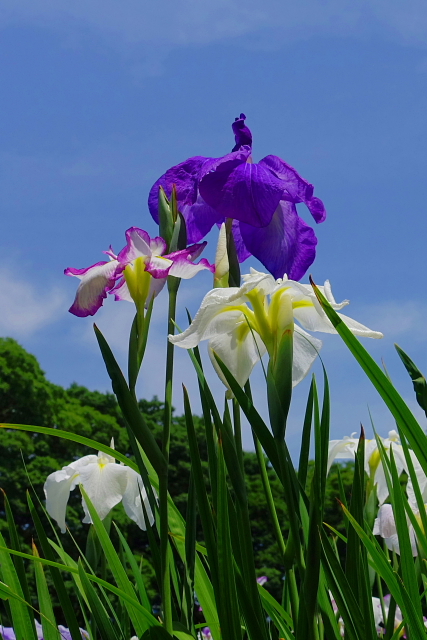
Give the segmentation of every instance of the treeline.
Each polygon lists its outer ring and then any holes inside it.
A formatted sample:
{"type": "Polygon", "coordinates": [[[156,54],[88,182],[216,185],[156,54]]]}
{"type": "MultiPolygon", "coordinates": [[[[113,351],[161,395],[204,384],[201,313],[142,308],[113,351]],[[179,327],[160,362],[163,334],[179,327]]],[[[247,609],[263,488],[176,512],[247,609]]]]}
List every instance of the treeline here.
{"type": "MultiPolygon", "coordinates": [[[[91,438],[100,443],[109,444],[113,436],[116,449],[125,454],[130,452],[128,435],[114,395],[90,390],[75,383],[65,389],[48,381],[36,358],[11,338],[0,338],[0,423],[20,423],[61,429],[91,438]]],[[[32,433],[0,429],[0,487],[7,495],[13,511],[23,546],[28,550],[35,535],[26,500],[26,492],[31,486],[40,500],[44,500],[43,485],[48,474],[79,458],[94,451],[86,447],[55,437],[32,433]]],[[[256,455],[246,451],[244,458],[254,545],[258,573],[269,578],[266,588],[274,595],[279,593],[283,572],[262,488],[256,455]]],[[[190,470],[190,461],[184,416],[174,416],[171,437],[170,464],[170,493],[178,507],[185,516],[190,470]]],[[[119,504],[114,510],[113,517],[128,540],[131,549],[136,550],[151,597],[156,600],[158,592],[147,537],[125,514],[119,504]]],[[[81,549],[85,550],[88,526],[81,524],[83,513],[79,493],[76,489],[71,495],[67,512],[67,525],[81,549]]],[[[157,398],[139,401],[139,407],[157,440],[161,444],[163,405],[157,398]]],[[[342,531],[343,519],[337,499],[339,492],[336,474],[331,473],[328,481],[326,521],[342,531]]],[[[284,530],[287,530],[287,514],[280,483],[270,469],[271,484],[279,519],[284,530]]],[[[206,450],[202,418],[194,416],[201,454],[206,460],[206,450]]],[[[350,488],[352,477],[352,465],[341,467],[341,475],[346,491],[350,488]]],[[[7,538],[7,527],[3,500],[0,500],[0,530],[7,538]]],[[[63,535],[62,540],[67,551],[75,557],[76,549],[69,535],[63,535]]],[[[203,543],[203,536],[200,528],[199,539],[203,543]]]]}

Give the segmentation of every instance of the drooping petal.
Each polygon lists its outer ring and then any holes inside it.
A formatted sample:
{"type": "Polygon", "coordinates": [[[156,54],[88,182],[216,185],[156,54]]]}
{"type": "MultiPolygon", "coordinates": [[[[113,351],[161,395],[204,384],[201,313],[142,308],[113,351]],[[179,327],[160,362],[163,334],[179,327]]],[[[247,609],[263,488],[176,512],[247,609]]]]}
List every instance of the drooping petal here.
{"type": "MultiPolygon", "coordinates": [[[[398,534],[393,511],[392,505],[388,504],[383,504],[378,511],[378,516],[375,521],[373,531],[373,535],[379,535],[383,538],[388,549],[395,552],[400,555],[400,548],[398,534]]],[[[418,554],[417,541],[413,526],[412,526],[407,519],[412,554],[415,558],[418,554]]],[[[415,510],[416,514],[419,511],[415,510]]]]}
{"type": "Polygon", "coordinates": [[[300,280],[315,259],[317,239],[312,228],[307,225],[297,214],[295,204],[285,201],[281,201],[276,209],[270,223],[262,228],[256,228],[240,221],[240,231],[245,247],[272,273],[275,278],[280,278],[286,273],[291,280],[300,280]]]}
{"type": "Polygon", "coordinates": [[[58,524],[62,533],[65,533],[66,527],[65,521],[66,509],[70,493],[79,481],[80,471],[97,460],[97,456],[93,455],[89,455],[83,457],[64,467],[60,470],[54,472],[47,477],[44,486],[44,491],[46,498],[46,509],[48,513],[58,524]]]}
{"type": "Polygon", "coordinates": [[[216,353],[233,375],[238,383],[242,386],[247,382],[254,366],[266,352],[265,346],[258,335],[250,330],[245,318],[239,322],[234,324],[233,330],[228,333],[219,333],[209,341],[209,355],[212,363],[218,375],[227,388],[230,388],[214,356],[216,353]]]}
{"type": "Polygon", "coordinates": [[[251,252],[246,247],[241,234],[240,226],[240,222],[237,220],[233,220],[232,227],[233,236],[236,249],[237,256],[239,263],[241,263],[251,256],[251,252]]]}
{"type": "Polygon", "coordinates": [[[66,530],[65,518],[67,505],[73,480],[73,476],[69,474],[63,469],[55,472],[49,475],[44,485],[44,490],[46,498],[46,509],[48,513],[57,523],[63,534],[66,530]]]}
{"type": "MultiPolygon", "coordinates": [[[[127,481],[127,473],[126,468],[114,462],[110,462],[105,454],[99,454],[97,462],[84,467],[80,472],[80,481],[89,497],[101,520],[105,518],[113,507],[121,501],[126,489],[127,481]]],[[[83,500],[83,505],[86,515],[83,522],[88,523],[92,522],[86,505],[83,500]]]]}
{"type": "Polygon", "coordinates": [[[282,182],[273,175],[271,171],[259,165],[248,162],[250,150],[245,148],[237,152],[226,155],[211,167],[209,172],[202,177],[199,184],[199,191],[204,201],[224,217],[236,219],[256,227],[263,227],[269,224],[284,191],[282,182]]]}
{"type": "Polygon", "coordinates": [[[349,317],[343,314],[338,314],[353,334],[358,336],[374,338],[378,339],[383,337],[382,332],[374,331],[365,326],[349,317]]]}
{"type": "Polygon", "coordinates": [[[208,205],[198,193],[195,204],[180,205],[180,210],[184,218],[186,223],[187,239],[189,243],[197,243],[206,236],[214,225],[222,222],[225,218],[217,211],[208,205]]]}
{"type": "Polygon", "coordinates": [[[147,524],[145,520],[144,513],[141,503],[141,495],[144,502],[144,506],[146,510],[149,520],[149,525],[152,526],[154,522],[154,518],[146,491],[141,476],[128,467],[126,467],[128,480],[125,492],[123,496],[123,506],[128,516],[137,523],[140,528],[145,531],[147,528],[147,524]]]}
{"type": "MultiPolygon", "coordinates": [[[[300,285],[300,283],[291,282],[294,308],[294,316],[305,329],[311,331],[319,331],[327,333],[336,334],[337,332],[321,307],[313,293],[308,293],[307,285],[300,285]]],[[[340,317],[355,336],[356,335],[373,338],[383,338],[383,333],[374,331],[345,315],[338,313],[340,317]]]]}
{"type": "Polygon", "coordinates": [[[297,203],[302,201],[306,204],[317,223],[323,222],[326,217],[326,211],[321,200],[313,196],[314,187],[299,175],[295,169],[280,158],[273,155],[269,155],[262,159],[259,164],[267,168],[278,178],[283,181],[283,187],[286,191],[291,202],[297,203]]]}
{"type": "Polygon", "coordinates": [[[235,145],[232,151],[234,152],[239,150],[243,146],[252,146],[252,134],[249,128],[245,124],[246,117],[245,114],[241,113],[239,118],[236,117],[234,122],[232,124],[232,129],[235,136],[235,145]]]}
{"type": "Polygon", "coordinates": [[[295,386],[307,375],[319,352],[322,346],[322,342],[305,332],[299,327],[295,327],[293,342],[293,357],[292,380],[292,385],[295,386]]]}
{"type": "Polygon", "coordinates": [[[212,338],[218,334],[232,331],[237,321],[242,319],[242,309],[247,308],[238,288],[234,287],[225,289],[213,289],[206,294],[197,313],[190,326],[183,333],[173,336],[169,334],[169,341],[178,346],[185,348],[192,348],[198,345],[200,341],[212,338]],[[240,307],[229,311],[227,307],[232,305],[240,307]]]}
{"type": "Polygon", "coordinates": [[[358,444],[358,439],[354,437],[356,435],[354,434],[350,437],[346,436],[341,440],[333,440],[329,442],[328,454],[327,471],[328,473],[335,459],[354,459],[357,450],[358,444]]]}
{"type": "Polygon", "coordinates": [[[192,157],[181,163],[172,167],[156,181],[150,191],[148,201],[148,207],[153,218],[158,224],[158,205],[159,191],[160,185],[164,189],[168,198],[171,196],[173,185],[176,185],[178,203],[182,206],[195,204],[197,197],[197,185],[200,172],[203,166],[209,158],[197,156],[192,157]]]}
{"type": "Polygon", "coordinates": [[[81,280],[72,306],[70,307],[69,312],[79,317],[93,316],[102,305],[104,300],[107,296],[107,292],[114,286],[116,279],[116,271],[119,264],[115,259],[108,262],[99,262],[87,268],[83,269],[68,268],[64,270],[65,275],[74,276],[81,280]]]}

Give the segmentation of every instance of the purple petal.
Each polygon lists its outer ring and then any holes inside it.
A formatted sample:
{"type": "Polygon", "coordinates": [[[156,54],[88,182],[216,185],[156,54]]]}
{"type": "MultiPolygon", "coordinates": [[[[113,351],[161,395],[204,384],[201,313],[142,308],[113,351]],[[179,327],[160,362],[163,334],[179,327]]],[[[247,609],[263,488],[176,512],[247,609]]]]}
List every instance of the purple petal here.
{"type": "Polygon", "coordinates": [[[326,218],[326,210],[322,201],[318,197],[314,197],[305,203],[309,209],[315,221],[319,223],[323,222],[326,218]]]}
{"type": "Polygon", "coordinates": [[[283,181],[283,187],[287,192],[289,196],[289,200],[294,203],[303,202],[307,205],[314,218],[317,223],[323,222],[326,217],[326,211],[321,200],[317,198],[313,198],[314,187],[299,175],[296,170],[280,158],[273,155],[269,155],[262,159],[259,164],[269,169],[278,178],[283,181]]]}
{"type": "Polygon", "coordinates": [[[114,285],[116,280],[118,263],[114,260],[107,262],[99,262],[87,268],[83,269],[68,268],[64,270],[65,275],[76,276],[81,280],[76,295],[73,305],[70,307],[69,312],[79,317],[93,316],[102,305],[107,293],[114,285]]]}
{"type": "Polygon", "coordinates": [[[185,205],[180,208],[186,222],[187,238],[189,243],[193,243],[198,242],[206,236],[215,223],[219,223],[223,221],[223,216],[214,209],[205,203],[199,193],[196,202],[191,205],[185,205]]]}
{"type": "Polygon", "coordinates": [[[171,194],[174,183],[176,185],[178,201],[181,206],[195,204],[197,197],[197,185],[200,172],[205,162],[211,159],[199,156],[192,157],[181,163],[171,168],[156,181],[150,191],[148,201],[149,210],[154,220],[158,223],[158,205],[159,189],[161,185],[166,193],[168,198],[171,194]]]}
{"type": "Polygon", "coordinates": [[[269,225],[261,229],[257,229],[246,224],[240,223],[240,230],[245,246],[272,274],[276,278],[282,278],[285,272],[291,280],[300,280],[315,259],[317,239],[313,230],[297,215],[295,204],[285,201],[281,201],[269,225]]]}
{"type": "Polygon", "coordinates": [[[239,118],[235,118],[235,120],[232,125],[233,132],[235,136],[235,146],[232,151],[234,152],[239,150],[243,146],[247,146],[252,147],[252,135],[250,129],[245,125],[245,121],[246,117],[242,112],[239,118]]]}
{"type": "Polygon", "coordinates": [[[199,184],[200,193],[205,202],[224,217],[236,219],[256,227],[263,227],[269,224],[281,198],[284,190],[282,181],[276,178],[270,170],[258,164],[248,163],[250,149],[244,148],[237,152],[229,154],[215,163],[211,163],[210,171],[202,178],[199,184]]]}
{"type": "Polygon", "coordinates": [[[185,249],[176,251],[166,255],[164,258],[168,258],[172,260],[182,256],[186,256],[189,260],[193,261],[199,257],[203,251],[207,244],[206,240],[205,242],[197,244],[193,244],[185,249]]]}
{"type": "Polygon", "coordinates": [[[239,263],[241,263],[251,256],[251,252],[246,247],[242,238],[240,228],[240,224],[238,220],[233,220],[232,226],[233,236],[236,248],[237,255],[239,263]]]}

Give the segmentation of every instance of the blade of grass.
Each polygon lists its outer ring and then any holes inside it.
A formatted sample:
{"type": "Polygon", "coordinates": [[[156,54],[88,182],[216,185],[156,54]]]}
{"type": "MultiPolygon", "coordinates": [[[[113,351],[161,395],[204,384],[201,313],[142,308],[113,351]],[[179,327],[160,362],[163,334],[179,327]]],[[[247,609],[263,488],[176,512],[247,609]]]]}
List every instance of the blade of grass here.
{"type": "Polygon", "coordinates": [[[104,640],[120,640],[121,636],[117,634],[111,623],[108,615],[99,597],[83,569],[81,559],[78,560],[78,567],[79,577],[84,590],[97,626],[100,631],[101,637],[104,640]]]}
{"type": "MultiPolygon", "coordinates": [[[[46,578],[42,564],[35,562],[35,574],[38,600],[40,609],[42,616],[41,620],[44,640],[60,640],[60,634],[57,627],[54,615],[52,603],[47,584],[46,578]]],[[[33,541],[32,547],[34,556],[39,557],[39,554],[36,546],[33,541]]]]}
{"type": "Polygon", "coordinates": [[[10,606],[13,625],[17,640],[37,640],[34,623],[34,618],[28,606],[25,602],[22,588],[14,565],[3,537],[0,532],[0,573],[5,584],[17,595],[19,599],[10,599],[10,606]]]}

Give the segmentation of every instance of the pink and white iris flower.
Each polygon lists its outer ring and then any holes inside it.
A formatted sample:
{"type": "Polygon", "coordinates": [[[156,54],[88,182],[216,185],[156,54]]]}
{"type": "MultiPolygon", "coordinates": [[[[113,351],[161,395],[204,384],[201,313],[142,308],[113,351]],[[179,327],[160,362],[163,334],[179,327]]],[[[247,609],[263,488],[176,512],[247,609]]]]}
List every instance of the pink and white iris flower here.
{"type": "Polygon", "coordinates": [[[84,269],[68,268],[64,270],[65,275],[74,276],[80,280],[75,299],[69,311],[79,317],[93,316],[102,305],[108,294],[115,294],[115,300],[133,300],[137,305],[147,306],[153,297],[157,296],[163,287],[168,276],[186,279],[193,278],[199,271],[207,269],[214,273],[215,267],[204,258],[196,264],[194,262],[206,247],[206,242],[192,245],[186,249],[166,254],[166,244],[162,237],[150,238],[147,232],[136,227],[132,227],[126,231],[126,246],[116,255],[111,248],[103,253],[109,256],[109,261],[102,261],[84,269]]]}

